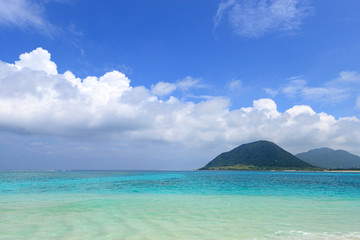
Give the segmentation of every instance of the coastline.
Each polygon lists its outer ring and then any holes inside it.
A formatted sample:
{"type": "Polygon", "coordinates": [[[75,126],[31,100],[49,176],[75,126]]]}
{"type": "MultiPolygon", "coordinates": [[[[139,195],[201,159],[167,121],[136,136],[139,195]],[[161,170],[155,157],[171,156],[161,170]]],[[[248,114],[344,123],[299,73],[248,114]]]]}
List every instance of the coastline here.
{"type": "Polygon", "coordinates": [[[196,170],[190,170],[193,171],[231,171],[250,172],[317,172],[322,173],[320,172],[333,173],[360,173],[360,170],[331,170],[327,169],[321,170],[305,170],[287,169],[278,169],[268,170],[270,169],[265,170],[259,169],[198,169],[196,170]]]}

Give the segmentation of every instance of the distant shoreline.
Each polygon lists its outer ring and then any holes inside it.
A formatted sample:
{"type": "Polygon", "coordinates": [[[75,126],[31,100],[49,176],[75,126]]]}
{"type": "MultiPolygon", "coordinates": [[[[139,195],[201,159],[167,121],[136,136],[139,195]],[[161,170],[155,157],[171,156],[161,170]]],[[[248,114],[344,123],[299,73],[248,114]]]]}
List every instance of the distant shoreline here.
{"type": "Polygon", "coordinates": [[[322,172],[360,172],[360,170],[325,170],[322,172]]]}
{"type": "Polygon", "coordinates": [[[252,172],[318,172],[323,173],[321,172],[328,173],[347,173],[345,172],[352,173],[360,173],[360,170],[327,170],[329,169],[323,170],[290,170],[292,169],[284,170],[257,170],[235,169],[210,169],[202,170],[198,169],[193,171],[233,171],[252,172]]]}
{"type": "MultiPolygon", "coordinates": [[[[355,172],[360,172],[360,170],[331,170],[325,169],[327,170],[318,170],[310,171],[310,172],[355,172]]],[[[290,172],[309,172],[305,170],[281,170],[279,171],[290,172]]]]}
{"type": "Polygon", "coordinates": [[[281,169],[275,170],[257,170],[251,169],[253,170],[241,169],[210,169],[202,170],[198,169],[176,170],[128,170],[124,169],[114,170],[106,170],[102,169],[96,170],[93,169],[89,170],[0,170],[0,172],[64,172],[91,171],[112,171],[117,172],[115,171],[128,172],[187,172],[208,171],[229,171],[250,172],[311,172],[338,173],[360,173],[360,169],[358,170],[350,170],[352,169],[346,170],[347,169],[341,170],[336,169],[332,170],[327,169],[321,170],[301,170],[289,169],[279,170],[281,169]]]}

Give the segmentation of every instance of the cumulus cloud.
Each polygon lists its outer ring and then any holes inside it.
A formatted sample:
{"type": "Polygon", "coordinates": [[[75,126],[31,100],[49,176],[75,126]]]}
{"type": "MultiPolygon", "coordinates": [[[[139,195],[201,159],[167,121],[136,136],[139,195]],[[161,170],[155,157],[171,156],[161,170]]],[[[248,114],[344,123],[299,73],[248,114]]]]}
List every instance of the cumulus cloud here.
{"type": "Polygon", "coordinates": [[[246,1],[238,0],[228,0],[220,3],[216,14],[214,18],[214,26],[217,27],[226,14],[230,24],[234,30],[235,33],[244,37],[257,38],[271,32],[287,32],[295,30],[299,28],[304,18],[311,12],[311,8],[305,1],[295,0],[244,0],[246,1]]]}
{"type": "MultiPolygon", "coordinates": [[[[272,140],[294,152],[320,146],[339,147],[356,152],[360,141],[360,120],[355,117],[337,119],[329,114],[315,112],[310,106],[298,105],[283,112],[277,111],[277,104],[270,98],[255,100],[251,106],[230,110],[231,101],[223,96],[207,99],[197,103],[181,100],[171,96],[165,99],[159,99],[154,90],[158,84],[154,85],[153,89],[148,89],[143,86],[131,86],[131,81],[120,71],[111,71],[100,77],[90,76],[83,79],[78,78],[71,72],[57,73],[55,63],[51,61],[50,55],[46,50],[39,48],[31,52],[20,56],[20,60],[12,64],[0,62],[0,131],[42,135],[95,138],[104,137],[130,142],[160,142],[166,144],[177,144],[200,148],[211,145],[233,146],[254,140],[263,139],[272,140]],[[32,59],[31,63],[26,61],[32,59]]],[[[158,93],[172,92],[164,86],[158,93]]],[[[194,86],[188,78],[185,86],[194,86]]],[[[174,84],[180,88],[182,80],[174,84]]]]}
{"type": "Polygon", "coordinates": [[[51,56],[49,52],[41,48],[38,48],[32,51],[33,52],[21,54],[19,58],[21,60],[15,62],[14,66],[20,69],[23,68],[28,68],[35,71],[41,71],[45,72],[50,75],[57,75],[58,73],[56,64],[50,60],[51,56]]]}
{"type": "Polygon", "coordinates": [[[41,30],[46,33],[51,33],[55,31],[56,27],[46,20],[43,15],[43,9],[41,5],[40,5],[38,1],[24,0],[0,0],[0,24],[7,26],[15,26],[21,28],[36,28],[41,30]]]}

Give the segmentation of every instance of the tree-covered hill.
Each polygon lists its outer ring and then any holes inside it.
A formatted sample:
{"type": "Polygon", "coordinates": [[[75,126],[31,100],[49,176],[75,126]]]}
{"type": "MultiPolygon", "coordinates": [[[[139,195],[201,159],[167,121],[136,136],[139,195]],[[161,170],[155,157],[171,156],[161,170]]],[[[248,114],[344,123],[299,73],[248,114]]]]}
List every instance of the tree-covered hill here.
{"type": "Polygon", "coordinates": [[[263,140],[241,145],[228,152],[222,153],[199,170],[299,170],[314,169],[314,166],[301,160],[272,142],[263,140]]]}
{"type": "Polygon", "coordinates": [[[296,155],[297,157],[306,162],[315,166],[322,167],[320,168],[339,169],[360,168],[360,157],[343,150],[335,150],[328,148],[322,148],[318,149],[314,149],[307,152],[301,153],[296,155]]]}

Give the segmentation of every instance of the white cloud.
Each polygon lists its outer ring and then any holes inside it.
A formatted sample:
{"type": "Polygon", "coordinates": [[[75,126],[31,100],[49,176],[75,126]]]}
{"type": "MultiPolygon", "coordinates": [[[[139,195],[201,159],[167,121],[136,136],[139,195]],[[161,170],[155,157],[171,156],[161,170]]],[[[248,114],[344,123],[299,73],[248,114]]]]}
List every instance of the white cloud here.
{"type": "Polygon", "coordinates": [[[228,98],[218,97],[204,100],[198,103],[176,99],[174,96],[160,101],[153,91],[142,86],[131,86],[131,82],[123,73],[116,71],[109,72],[100,77],[89,76],[83,79],[78,78],[68,70],[63,74],[56,73],[56,65],[49,58],[47,51],[42,49],[38,49],[28,54],[22,55],[33,61],[20,68],[17,64],[25,64],[22,59],[14,64],[0,63],[0,131],[41,135],[96,138],[103,137],[128,143],[135,142],[159,142],[194,148],[203,148],[207,146],[226,146],[226,148],[254,140],[263,139],[272,140],[294,153],[311,148],[325,146],[345,149],[360,153],[357,147],[360,143],[360,120],[356,117],[336,119],[331,115],[324,113],[317,113],[309,106],[301,105],[293,107],[283,112],[278,112],[276,103],[271,99],[263,99],[255,100],[252,106],[230,110],[230,102],[228,98]],[[43,64],[43,68],[38,67],[43,64]]]}
{"type": "Polygon", "coordinates": [[[241,89],[242,88],[242,84],[241,80],[233,80],[229,82],[227,86],[227,88],[231,91],[236,91],[241,89]]]}
{"type": "Polygon", "coordinates": [[[295,117],[302,114],[311,115],[316,115],[316,113],[310,106],[302,105],[297,105],[287,110],[286,113],[288,113],[290,116],[295,117]]]}
{"type": "Polygon", "coordinates": [[[294,79],[290,81],[290,83],[281,90],[284,94],[290,97],[294,97],[296,96],[304,90],[307,84],[308,83],[304,80],[300,79],[294,79]]]}
{"type": "Polygon", "coordinates": [[[295,30],[299,28],[303,20],[310,12],[311,8],[306,3],[306,1],[294,0],[244,0],[246,1],[238,0],[230,0],[220,3],[214,19],[216,28],[226,13],[230,23],[236,34],[246,37],[255,38],[260,37],[271,32],[287,32],[295,30]]]}
{"type": "Polygon", "coordinates": [[[55,31],[56,27],[47,21],[43,16],[43,9],[39,2],[40,1],[22,0],[0,0],[0,24],[7,26],[15,26],[21,28],[36,28],[41,30],[45,33],[50,34],[55,31]]]}
{"type": "Polygon", "coordinates": [[[340,102],[346,99],[350,96],[348,92],[344,89],[340,89],[331,87],[307,87],[303,89],[302,90],[302,94],[305,98],[313,100],[319,100],[327,102],[331,102],[335,103],[340,102]]]}
{"type": "Polygon", "coordinates": [[[176,90],[187,91],[191,89],[192,88],[202,88],[206,86],[201,84],[200,83],[201,79],[197,78],[193,78],[189,76],[185,77],[185,78],[174,83],[163,82],[161,81],[156,84],[151,86],[152,95],[153,94],[160,97],[162,96],[166,96],[170,94],[176,90]]]}
{"type": "Polygon", "coordinates": [[[330,84],[334,84],[355,83],[359,83],[360,85],[360,73],[358,73],[354,71],[342,71],[341,73],[340,71],[339,77],[334,80],[329,82],[330,84]]]}
{"type": "Polygon", "coordinates": [[[192,88],[202,88],[205,86],[200,84],[201,79],[199,78],[193,78],[189,76],[188,76],[183,79],[178,81],[177,84],[176,84],[179,89],[183,91],[186,91],[192,88]]]}
{"type": "Polygon", "coordinates": [[[35,71],[41,71],[45,72],[50,75],[57,75],[58,73],[56,64],[49,59],[51,59],[51,55],[48,51],[41,48],[38,48],[32,51],[33,52],[21,54],[19,58],[20,59],[19,61],[15,61],[14,65],[20,69],[25,67],[35,71]]]}
{"type": "Polygon", "coordinates": [[[276,118],[280,116],[280,114],[277,110],[277,106],[275,102],[271,99],[262,99],[258,100],[255,100],[253,103],[254,108],[257,109],[267,116],[267,118],[271,119],[272,118],[276,118]]]}
{"type": "Polygon", "coordinates": [[[318,86],[309,86],[308,82],[304,80],[299,77],[294,77],[290,78],[288,82],[283,86],[276,89],[264,88],[263,90],[270,96],[274,97],[280,93],[281,93],[290,98],[300,98],[313,101],[328,103],[337,103],[346,101],[350,99],[356,102],[355,105],[357,104],[356,100],[355,100],[360,90],[360,74],[354,71],[342,71],[337,78],[326,82],[318,86]]]}
{"type": "Polygon", "coordinates": [[[157,96],[161,96],[168,95],[174,91],[175,91],[176,87],[176,84],[165,82],[159,81],[161,82],[159,82],[151,87],[152,91],[153,94],[157,96]]]}
{"type": "Polygon", "coordinates": [[[214,18],[214,27],[216,28],[218,26],[222,19],[225,12],[235,4],[237,2],[234,0],[227,0],[229,1],[224,1],[220,3],[216,14],[214,18]]]}
{"type": "Polygon", "coordinates": [[[267,88],[263,88],[263,89],[265,92],[267,94],[272,97],[274,97],[279,94],[279,90],[267,88]]]}
{"type": "Polygon", "coordinates": [[[360,96],[358,96],[356,100],[356,108],[360,108],[360,96]]]}

